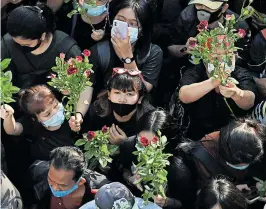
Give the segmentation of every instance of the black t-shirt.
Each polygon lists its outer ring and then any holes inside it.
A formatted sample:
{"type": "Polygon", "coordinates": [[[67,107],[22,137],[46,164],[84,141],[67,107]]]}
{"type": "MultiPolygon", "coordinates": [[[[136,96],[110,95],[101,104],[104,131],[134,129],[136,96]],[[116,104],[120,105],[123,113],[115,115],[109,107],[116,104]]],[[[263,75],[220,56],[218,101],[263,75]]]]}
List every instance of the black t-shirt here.
{"type": "Polygon", "coordinates": [[[127,136],[131,136],[135,134],[136,132],[136,114],[133,115],[129,121],[125,122],[118,122],[112,113],[107,116],[103,117],[99,116],[95,103],[92,106],[91,104],[89,111],[87,115],[88,121],[85,122],[87,123],[83,123],[82,132],[83,133],[87,132],[88,131],[94,131],[101,130],[104,125],[105,125],[108,127],[109,127],[113,124],[117,125],[124,131],[127,136]]]}
{"type": "MultiPolygon", "coordinates": [[[[183,11],[176,22],[174,24],[172,30],[172,36],[171,34],[172,44],[170,45],[184,45],[190,37],[195,37],[198,33],[197,26],[199,23],[199,21],[197,17],[197,11],[194,5],[188,5],[183,11]]],[[[236,25],[236,31],[240,28],[246,30],[247,34],[244,39],[239,39],[239,40],[236,44],[236,46],[241,48],[244,50],[239,50],[239,56],[245,60],[247,59],[248,55],[249,46],[250,40],[251,37],[249,33],[250,30],[248,24],[244,21],[239,21],[236,25]]],[[[229,14],[234,14],[236,18],[239,15],[227,9],[224,15],[229,14]]]]}
{"type": "Polygon", "coordinates": [[[36,160],[36,159],[43,160],[49,160],[50,151],[58,147],[67,146],[73,146],[76,138],[76,133],[72,132],[66,119],[64,122],[58,130],[52,131],[47,130],[41,123],[33,121],[32,119],[25,116],[19,119],[18,122],[22,124],[23,128],[23,133],[21,134],[23,137],[31,142],[30,147],[30,156],[36,160]]]}
{"type": "MultiPolygon", "coordinates": [[[[98,41],[93,40],[91,36],[92,32],[93,29],[92,29],[91,25],[83,21],[80,15],[77,18],[77,20],[75,28],[73,37],[77,42],[79,46],[80,46],[82,50],[87,49],[88,49],[98,42],[98,41]]],[[[109,21],[107,21],[107,23],[105,18],[103,21],[98,24],[93,25],[93,26],[95,29],[96,30],[104,29],[105,24],[106,24],[105,33],[105,35],[103,39],[101,40],[105,40],[108,37],[110,37],[110,32],[109,21]]]]}
{"type": "Polygon", "coordinates": [[[41,84],[45,84],[48,80],[47,76],[50,74],[52,67],[56,65],[55,61],[56,58],[61,52],[66,54],[66,59],[67,59],[81,55],[81,51],[74,40],[69,36],[63,32],[59,31],[55,31],[52,42],[48,48],[45,52],[39,55],[35,55],[31,53],[24,53],[19,45],[15,43],[10,35],[6,34],[3,38],[1,44],[1,59],[12,58],[11,62],[8,68],[12,71],[13,75],[13,84],[21,88],[27,88],[31,86],[41,84]]]}
{"type": "MultiPolygon", "coordinates": [[[[213,132],[228,124],[228,122],[232,119],[231,113],[224,100],[224,97],[213,90],[198,100],[192,103],[188,104],[183,104],[185,110],[190,118],[190,124],[188,132],[188,137],[194,140],[199,140],[206,134],[213,132]]],[[[200,64],[190,68],[185,71],[183,76],[180,81],[180,88],[183,86],[201,82],[207,80],[208,78],[204,64],[200,64]]],[[[231,76],[239,82],[238,87],[243,90],[249,90],[257,95],[257,90],[255,82],[246,69],[236,66],[235,70],[232,72],[231,76]]],[[[237,118],[245,115],[250,111],[246,111],[238,107],[232,99],[226,99],[237,118]]]]}
{"type": "MultiPolygon", "coordinates": [[[[112,74],[114,66],[115,67],[123,67],[124,63],[120,60],[116,54],[110,41],[105,41],[105,45],[101,46],[106,48],[106,50],[110,50],[110,56],[107,69],[103,69],[103,66],[101,66],[101,59],[98,52],[97,45],[103,43],[99,43],[95,45],[91,48],[91,54],[90,61],[93,65],[94,74],[96,75],[97,89],[102,89],[112,74]]],[[[159,76],[161,68],[163,56],[163,53],[159,46],[155,45],[152,44],[148,55],[141,63],[136,60],[138,68],[141,71],[145,81],[152,84],[155,88],[157,85],[157,83],[159,76]]],[[[134,57],[136,57],[138,52],[134,50],[134,57]]]]}

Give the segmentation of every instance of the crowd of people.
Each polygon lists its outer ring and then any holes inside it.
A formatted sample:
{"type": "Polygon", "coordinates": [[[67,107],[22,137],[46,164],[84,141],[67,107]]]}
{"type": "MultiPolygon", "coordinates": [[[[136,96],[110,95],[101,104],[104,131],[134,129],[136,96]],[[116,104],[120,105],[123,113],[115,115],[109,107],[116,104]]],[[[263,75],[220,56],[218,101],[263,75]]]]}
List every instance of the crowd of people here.
{"type": "Polygon", "coordinates": [[[158,209],[261,209],[266,207],[266,183],[258,182],[257,178],[266,182],[266,158],[265,154],[266,136],[266,2],[261,0],[246,1],[242,0],[69,0],[1,0],[1,60],[12,58],[7,70],[12,71],[12,84],[20,89],[19,93],[12,96],[17,102],[1,105],[1,208],[20,209],[112,209],[158,209]],[[231,76],[239,83],[223,85],[221,80],[213,78],[209,72],[210,64],[201,62],[197,64],[191,62],[191,43],[199,32],[196,26],[203,20],[208,22],[208,30],[212,30],[224,24],[227,15],[239,16],[243,7],[249,3],[250,16],[248,19],[239,21],[234,27],[245,31],[245,37],[237,42],[236,46],[240,48],[231,58],[231,76]],[[146,203],[142,197],[145,185],[135,182],[140,178],[134,167],[138,162],[137,156],[133,154],[137,149],[137,144],[141,137],[145,137],[149,143],[159,136],[158,130],[169,139],[163,153],[171,154],[167,168],[167,185],[165,189],[165,197],[157,194],[146,203]],[[52,67],[56,65],[56,57],[63,53],[67,59],[79,57],[85,49],[90,49],[89,62],[93,65],[90,80],[93,86],[88,86],[81,92],[75,113],[67,121],[65,113],[63,97],[70,92],[60,91],[46,84],[51,78],[52,67]],[[87,155],[74,144],[85,132],[101,130],[104,126],[108,127],[109,143],[120,147],[106,169],[98,165],[93,169],[89,168],[87,155]],[[125,38],[114,29],[114,21],[126,22],[128,29],[125,38]]]}

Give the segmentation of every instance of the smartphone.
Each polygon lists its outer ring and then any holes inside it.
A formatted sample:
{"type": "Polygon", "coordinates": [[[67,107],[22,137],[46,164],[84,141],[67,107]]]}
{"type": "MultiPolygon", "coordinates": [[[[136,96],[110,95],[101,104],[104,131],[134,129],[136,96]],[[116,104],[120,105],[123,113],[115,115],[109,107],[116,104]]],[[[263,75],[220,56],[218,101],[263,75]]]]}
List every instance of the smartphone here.
{"type": "Polygon", "coordinates": [[[251,187],[250,189],[252,190],[242,190],[242,192],[246,200],[246,201],[248,204],[252,204],[258,200],[259,200],[260,197],[256,188],[257,187],[251,187]]]}
{"type": "Polygon", "coordinates": [[[128,24],[125,22],[123,22],[118,20],[114,20],[111,32],[111,35],[114,35],[115,33],[115,31],[117,31],[122,39],[126,39],[128,32],[128,24]]]}

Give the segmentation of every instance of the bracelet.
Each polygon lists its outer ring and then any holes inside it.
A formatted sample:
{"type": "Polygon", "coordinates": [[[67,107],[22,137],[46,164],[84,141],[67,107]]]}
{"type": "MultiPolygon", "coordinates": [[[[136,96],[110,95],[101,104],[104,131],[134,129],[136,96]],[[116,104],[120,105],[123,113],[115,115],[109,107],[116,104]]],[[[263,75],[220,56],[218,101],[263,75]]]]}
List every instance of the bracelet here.
{"type": "Polygon", "coordinates": [[[79,113],[81,116],[83,121],[84,117],[83,114],[81,112],[76,112],[76,114],[79,113]]]}

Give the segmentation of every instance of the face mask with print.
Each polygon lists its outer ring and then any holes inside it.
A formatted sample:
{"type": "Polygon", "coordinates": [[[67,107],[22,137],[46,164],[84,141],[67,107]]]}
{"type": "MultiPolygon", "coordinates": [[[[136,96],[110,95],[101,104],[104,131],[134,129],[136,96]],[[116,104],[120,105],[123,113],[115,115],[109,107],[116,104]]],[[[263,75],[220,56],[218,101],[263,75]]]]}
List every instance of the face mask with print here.
{"type": "Polygon", "coordinates": [[[231,164],[227,162],[225,163],[232,168],[236,169],[237,170],[244,170],[248,168],[250,166],[248,165],[240,166],[236,166],[231,164]]]}
{"type": "Polygon", "coordinates": [[[83,3],[82,7],[85,9],[87,9],[87,14],[90,16],[99,16],[103,14],[103,13],[107,11],[107,9],[106,4],[99,6],[94,7],[89,5],[85,3],[83,3]]]}
{"type": "Polygon", "coordinates": [[[46,127],[55,127],[63,124],[63,123],[65,119],[64,112],[64,108],[62,104],[60,102],[59,107],[56,113],[51,118],[47,120],[42,122],[42,124],[46,127]]]}
{"type": "Polygon", "coordinates": [[[56,197],[64,197],[70,194],[78,188],[78,183],[80,182],[80,178],[77,183],[74,185],[73,186],[73,187],[68,190],[62,191],[58,191],[54,190],[52,186],[50,184],[49,186],[53,195],[56,197]]]}
{"type": "Polygon", "coordinates": [[[130,42],[131,44],[135,43],[138,39],[139,32],[138,28],[128,27],[130,38],[130,42]]]}

